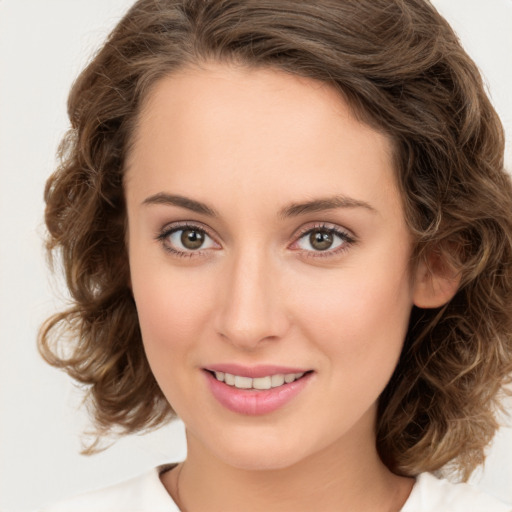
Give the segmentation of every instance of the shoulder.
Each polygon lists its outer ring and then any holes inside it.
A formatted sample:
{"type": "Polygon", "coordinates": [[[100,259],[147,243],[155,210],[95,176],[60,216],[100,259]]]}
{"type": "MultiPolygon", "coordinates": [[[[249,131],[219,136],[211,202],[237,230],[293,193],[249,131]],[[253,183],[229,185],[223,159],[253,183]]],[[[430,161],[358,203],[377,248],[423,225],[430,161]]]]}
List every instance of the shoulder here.
{"type": "Polygon", "coordinates": [[[41,510],[38,512],[145,512],[149,510],[153,512],[179,512],[178,508],[162,484],[159,476],[162,471],[169,468],[156,468],[140,476],[100,490],[89,492],[61,502],[41,510]]]}
{"type": "Polygon", "coordinates": [[[446,480],[440,479],[428,473],[424,473],[418,476],[410,496],[401,512],[512,512],[512,506],[503,503],[468,484],[453,484],[446,480]]]}

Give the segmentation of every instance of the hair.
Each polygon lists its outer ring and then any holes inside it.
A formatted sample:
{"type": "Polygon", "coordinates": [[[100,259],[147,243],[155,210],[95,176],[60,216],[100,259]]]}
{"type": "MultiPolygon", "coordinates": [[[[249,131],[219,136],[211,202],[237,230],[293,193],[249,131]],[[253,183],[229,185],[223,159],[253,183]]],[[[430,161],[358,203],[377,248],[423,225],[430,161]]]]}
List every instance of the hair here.
{"type": "Polygon", "coordinates": [[[441,309],[413,309],[400,361],[378,404],[377,447],[382,460],[395,474],[410,475],[447,468],[465,479],[484,461],[486,448],[499,425],[497,420],[512,372],[512,185],[503,165],[504,135],[500,121],[488,98],[476,66],[462,48],[451,27],[426,0],[140,0],[133,5],[74,84],[67,103],[71,127],[60,145],[60,166],[47,182],[45,193],[48,254],[60,255],[71,298],[70,308],[49,318],[41,329],[38,347],[49,364],[62,368],[86,387],[98,436],[116,432],[124,434],[153,428],[176,416],[153,377],[143,349],[136,309],[129,285],[129,268],[125,239],[125,207],[123,193],[123,172],[142,104],[157,80],[185,67],[212,62],[271,68],[327,83],[341,93],[361,120],[389,136],[395,146],[396,176],[408,225],[413,238],[413,262],[435,257],[460,276],[460,286],[454,298],[441,309]]]}

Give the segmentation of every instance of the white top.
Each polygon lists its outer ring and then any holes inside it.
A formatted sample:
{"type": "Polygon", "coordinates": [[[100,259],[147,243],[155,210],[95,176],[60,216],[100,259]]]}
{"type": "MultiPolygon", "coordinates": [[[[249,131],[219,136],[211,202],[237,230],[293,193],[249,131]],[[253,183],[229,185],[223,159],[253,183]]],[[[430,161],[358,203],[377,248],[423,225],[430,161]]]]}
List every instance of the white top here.
{"type": "MultiPolygon", "coordinates": [[[[102,490],[87,493],[44,509],[39,512],[179,512],[178,507],[166,490],[160,479],[160,474],[174,466],[168,465],[156,468],[146,474],[102,490]]],[[[512,512],[512,506],[508,506],[502,503],[467,484],[452,484],[445,480],[440,480],[427,472],[419,475],[408,499],[401,512],[512,512]]]]}

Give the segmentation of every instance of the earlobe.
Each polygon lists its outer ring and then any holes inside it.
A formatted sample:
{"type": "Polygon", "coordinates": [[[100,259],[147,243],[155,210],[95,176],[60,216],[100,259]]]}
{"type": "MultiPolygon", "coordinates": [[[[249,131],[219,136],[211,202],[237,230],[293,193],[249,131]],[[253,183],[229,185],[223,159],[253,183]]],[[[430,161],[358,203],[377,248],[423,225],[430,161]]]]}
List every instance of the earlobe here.
{"type": "Polygon", "coordinates": [[[415,306],[425,309],[438,308],[448,303],[454,296],[459,288],[461,275],[443,259],[441,255],[434,255],[432,254],[418,263],[415,274],[413,294],[413,302],[415,306]]]}

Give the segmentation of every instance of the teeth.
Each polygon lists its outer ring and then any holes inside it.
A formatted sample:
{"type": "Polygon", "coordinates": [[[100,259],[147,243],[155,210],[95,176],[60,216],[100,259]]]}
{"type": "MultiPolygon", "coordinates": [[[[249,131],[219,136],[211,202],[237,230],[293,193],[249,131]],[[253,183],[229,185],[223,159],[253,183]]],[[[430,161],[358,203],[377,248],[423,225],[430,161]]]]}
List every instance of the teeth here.
{"type": "Polygon", "coordinates": [[[285,381],[285,376],[282,374],[271,375],[271,387],[277,387],[283,385],[285,381]]]}
{"type": "Polygon", "coordinates": [[[229,385],[241,389],[247,389],[266,390],[281,386],[286,383],[290,383],[302,377],[305,373],[279,374],[256,378],[252,378],[234,375],[222,372],[214,372],[216,379],[229,385]]]}
{"type": "Polygon", "coordinates": [[[284,376],[285,383],[290,383],[294,381],[295,379],[295,374],[288,374],[284,376]]]}
{"type": "Polygon", "coordinates": [[[255,389],[264,390],[270,389],[272,386],[272,379],[269,375],[265,377],[259,378],[254,378],[252,383],[252,387],[255,389]]]}
{"type": "Polygon", "coordinates": [[[241,389],[249,389],[252,387],[252,383],[253,379],[247,377],[235,376],[235,387],[241,389]]]}

